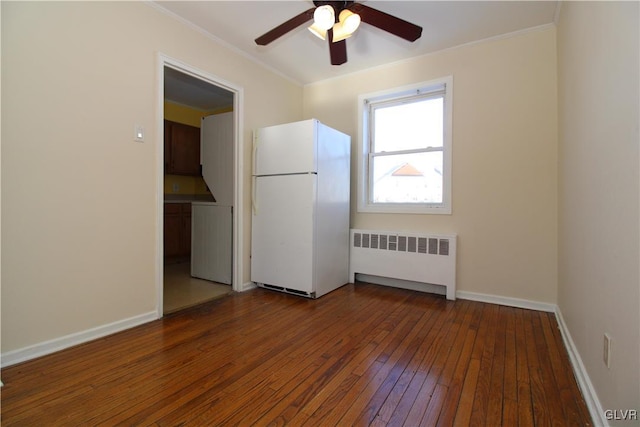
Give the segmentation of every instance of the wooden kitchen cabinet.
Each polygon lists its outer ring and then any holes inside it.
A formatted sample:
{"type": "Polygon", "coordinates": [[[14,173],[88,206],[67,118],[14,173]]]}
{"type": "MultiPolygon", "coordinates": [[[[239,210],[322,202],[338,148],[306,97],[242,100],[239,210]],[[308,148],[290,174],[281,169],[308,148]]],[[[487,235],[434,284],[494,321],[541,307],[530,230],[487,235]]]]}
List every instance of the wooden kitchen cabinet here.
{"type": "Polygon", "coordinates": [[[200,159],[200,128],[165,120],[164,127],[165,174],[201,176],[200,159]]]}
{"type": "Polygon", "coordinates": [[[191,249],[191,203],[164,203],[164,256],[165,262],[178,262],[186,260],[190,257],[191,249]]]}

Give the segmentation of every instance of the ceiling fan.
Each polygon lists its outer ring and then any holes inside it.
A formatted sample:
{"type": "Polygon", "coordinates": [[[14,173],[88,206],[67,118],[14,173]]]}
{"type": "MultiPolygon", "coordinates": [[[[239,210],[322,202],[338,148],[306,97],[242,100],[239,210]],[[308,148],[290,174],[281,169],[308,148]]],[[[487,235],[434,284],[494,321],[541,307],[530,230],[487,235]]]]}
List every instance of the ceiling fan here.
{"type": "Polygon", "coordinates": [[[374,26],[411,42],[420,38],[422,31],[421,27],[386,13],[354,1],[313,1],[315,7],[307,10],[288,20],[254,40],[259,45],[266,45],[312,19],[315,21],[309,28],[312,33],[321,38],[328,40],[332,66],[347,63],[346,38],[350,37],[358,27],[361,21],[374,26]]]}

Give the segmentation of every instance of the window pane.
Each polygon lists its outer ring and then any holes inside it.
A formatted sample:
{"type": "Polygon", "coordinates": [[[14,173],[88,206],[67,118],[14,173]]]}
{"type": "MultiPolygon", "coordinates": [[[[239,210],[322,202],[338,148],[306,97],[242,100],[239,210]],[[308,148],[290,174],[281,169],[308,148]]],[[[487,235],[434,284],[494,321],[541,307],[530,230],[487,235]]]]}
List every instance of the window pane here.
{"type": "Polygon", "coordinates": [[[372,172],[373,184],[373,203],[443,203],[443,151],[399,155],[377,156],[373,158],[372,172]]]}
{"type": "Polygon", "coordinates": [[[443,98],[439,97],[412,102],[376,107],[374,113],[373,152],[389,152],[403,150],[419,149],[429,147],[443,147],[443,98]]]}

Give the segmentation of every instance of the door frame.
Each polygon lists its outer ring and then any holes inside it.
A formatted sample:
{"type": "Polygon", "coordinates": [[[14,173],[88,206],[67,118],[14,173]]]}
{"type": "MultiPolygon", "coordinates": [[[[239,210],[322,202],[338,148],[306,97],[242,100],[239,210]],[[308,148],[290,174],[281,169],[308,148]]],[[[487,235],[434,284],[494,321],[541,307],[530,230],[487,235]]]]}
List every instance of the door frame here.
{"type": "Polygon", "coordinates": [[[243,88],[233,83],[189,65],[177,59],[158,52],[157,61],[157,75],[156,148],[157,152],[156,195],[156,289],[157,295],[156,306],[157,318],[163,317],[163,280],[164,256],[163,244],[164,232],[163,227],[164,203],[164,68],[168,67],[233,93],[234,97],[233,106],[234,148],[233,152],[234,160],[234,180],[233,233],[233,248],[232,289],[237,292],[243,291],[242,279],[243,265],[243,233],[242,220],[244,211],[242,194],[243,184],[243,143],[244,125],[243,115],[244,101],[243,88]]]}

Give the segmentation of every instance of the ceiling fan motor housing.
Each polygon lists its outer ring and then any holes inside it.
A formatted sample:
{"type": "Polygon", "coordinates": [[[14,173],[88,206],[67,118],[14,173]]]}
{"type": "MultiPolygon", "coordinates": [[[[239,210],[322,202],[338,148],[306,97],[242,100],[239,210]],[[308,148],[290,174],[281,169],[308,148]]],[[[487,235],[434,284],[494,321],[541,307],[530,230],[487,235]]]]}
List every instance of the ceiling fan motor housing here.
{"type": "Polygon", "coordinates": [[[325,6],[323,5],[328,5],[332,6],[335,12],[336,22],[338,22],[338,18],[339,14],[342,10],[347,9],[356,2],[354,1],[332,1],[314,0],[313,2],[316,7],[325,6]]]}

